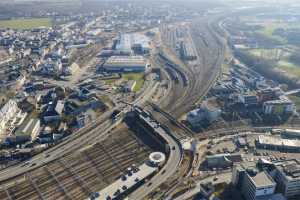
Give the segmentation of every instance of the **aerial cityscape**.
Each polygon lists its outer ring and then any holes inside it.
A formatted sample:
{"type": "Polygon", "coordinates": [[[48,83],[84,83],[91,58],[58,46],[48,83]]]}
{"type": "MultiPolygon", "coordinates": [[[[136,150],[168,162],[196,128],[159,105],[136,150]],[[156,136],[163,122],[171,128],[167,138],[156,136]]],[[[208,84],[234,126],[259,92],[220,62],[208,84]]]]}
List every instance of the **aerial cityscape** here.
{"type": "Polygon", "coordinates": [[[300,1],[295,0],[85,0],[0,0],[0,200],[300,200],[300,1]]]}

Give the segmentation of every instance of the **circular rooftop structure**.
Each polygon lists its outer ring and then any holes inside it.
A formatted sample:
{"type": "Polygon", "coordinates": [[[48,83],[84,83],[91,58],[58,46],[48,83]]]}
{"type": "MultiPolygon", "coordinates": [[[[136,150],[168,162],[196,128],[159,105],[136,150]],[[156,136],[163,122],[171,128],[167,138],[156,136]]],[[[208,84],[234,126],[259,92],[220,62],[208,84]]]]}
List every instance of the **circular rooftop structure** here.
{"type": "Polygon", "coordinates": [[[160,164],[164,163],[164,162],[166,158],[165,154],[161,152],[154,152],[150,154],[149,157],[150,162],[156,165],[160,165],[160,164]]]}

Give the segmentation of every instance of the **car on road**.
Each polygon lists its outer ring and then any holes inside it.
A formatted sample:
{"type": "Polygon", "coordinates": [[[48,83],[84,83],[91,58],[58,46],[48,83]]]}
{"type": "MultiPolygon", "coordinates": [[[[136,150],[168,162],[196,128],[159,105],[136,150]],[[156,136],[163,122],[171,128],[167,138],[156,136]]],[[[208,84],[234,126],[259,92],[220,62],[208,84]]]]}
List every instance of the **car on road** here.
{"type": "Polygon", "coordinates": [[[30,162],[28,161],[24,163],[20,166],[23,167],[24,167],[30,164],[30,162]]]}
{"type": "Polygon", "coordinates": [[[32,167],[36,165],[36,163],[33,163],[29,166],[32,167]]]}

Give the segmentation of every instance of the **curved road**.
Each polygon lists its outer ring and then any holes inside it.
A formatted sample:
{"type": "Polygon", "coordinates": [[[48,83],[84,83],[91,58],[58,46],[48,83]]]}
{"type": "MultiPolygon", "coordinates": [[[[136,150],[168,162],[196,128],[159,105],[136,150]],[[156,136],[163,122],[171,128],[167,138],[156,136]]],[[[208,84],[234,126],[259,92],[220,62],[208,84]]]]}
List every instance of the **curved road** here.
{"type": "Polygon", "coordinates": [[[170,148],[170,153],[167,161],[163,168],[153,177],[150,179],[148,183],[146,183],[140,187],[138,189],[128,196],[128,199],[132,200],[136,200],[143,199],[157,188],[170,177],[176,172],[177,168],[180,164],[182,159],[183,153],[180,143],[175,137],[170,134],[172,133],[168,133],[163,129],[161,128],[157,122],[153,127],[157,126],[157,128],[155,128],[156,132],[164,139],[169,146],[170,148]]]}
{"type": "MultiPolygon", "coordinates": [[[[43,166],[53,161],[66,155],[71,154],[83,147],[87,145],[95,143],[95,142],[104,140],[108,135],[108,133],[121,123],[123,119],[122,117],[113,123],[110,118],[110,117],[113,112],[112,110],[106,112],[102,115],[94,122],[81,129],[77,133],[73,133],[73,134],[66,138],[62,142],[43,152],[35,156],[27,162],[18,164],[14,166],[9,167],[0,171],[0,182],[8,180],[23,174],[27,172],[43,166]]],[[[132,104],[139,105],[144,104],[152,95],[157,87],[158,83],[151,82],[144,91],[132,104]]],[[[122,108],[117,106],[115,109],[119,109],[126,113],[130,109],[129,106],[122,108]]]]}

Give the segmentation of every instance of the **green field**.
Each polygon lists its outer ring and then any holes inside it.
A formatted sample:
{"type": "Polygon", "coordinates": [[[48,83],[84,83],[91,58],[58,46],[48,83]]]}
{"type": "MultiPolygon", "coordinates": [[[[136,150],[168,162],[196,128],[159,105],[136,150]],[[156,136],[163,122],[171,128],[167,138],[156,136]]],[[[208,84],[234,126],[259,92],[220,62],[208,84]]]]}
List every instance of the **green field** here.
{"type": "Polygon", "coordinates": [[[51,27],[52,23],[50,18],[34,18],[30,19],[18,19],[4,20],[0,20],[0,28],[4,28],[19,29],[29,29],[41,27],[51,27]]]}
{"type": "Polygon", "coordinates": [[[139,91],[142,87],[145,81],[144,78],[144,73],[126,73],[122,75],[123,79],[128,81],[129,80],[135,80],[136,82],[136,86],[134,88],[134,92],[135,92],[139,91]]]}

